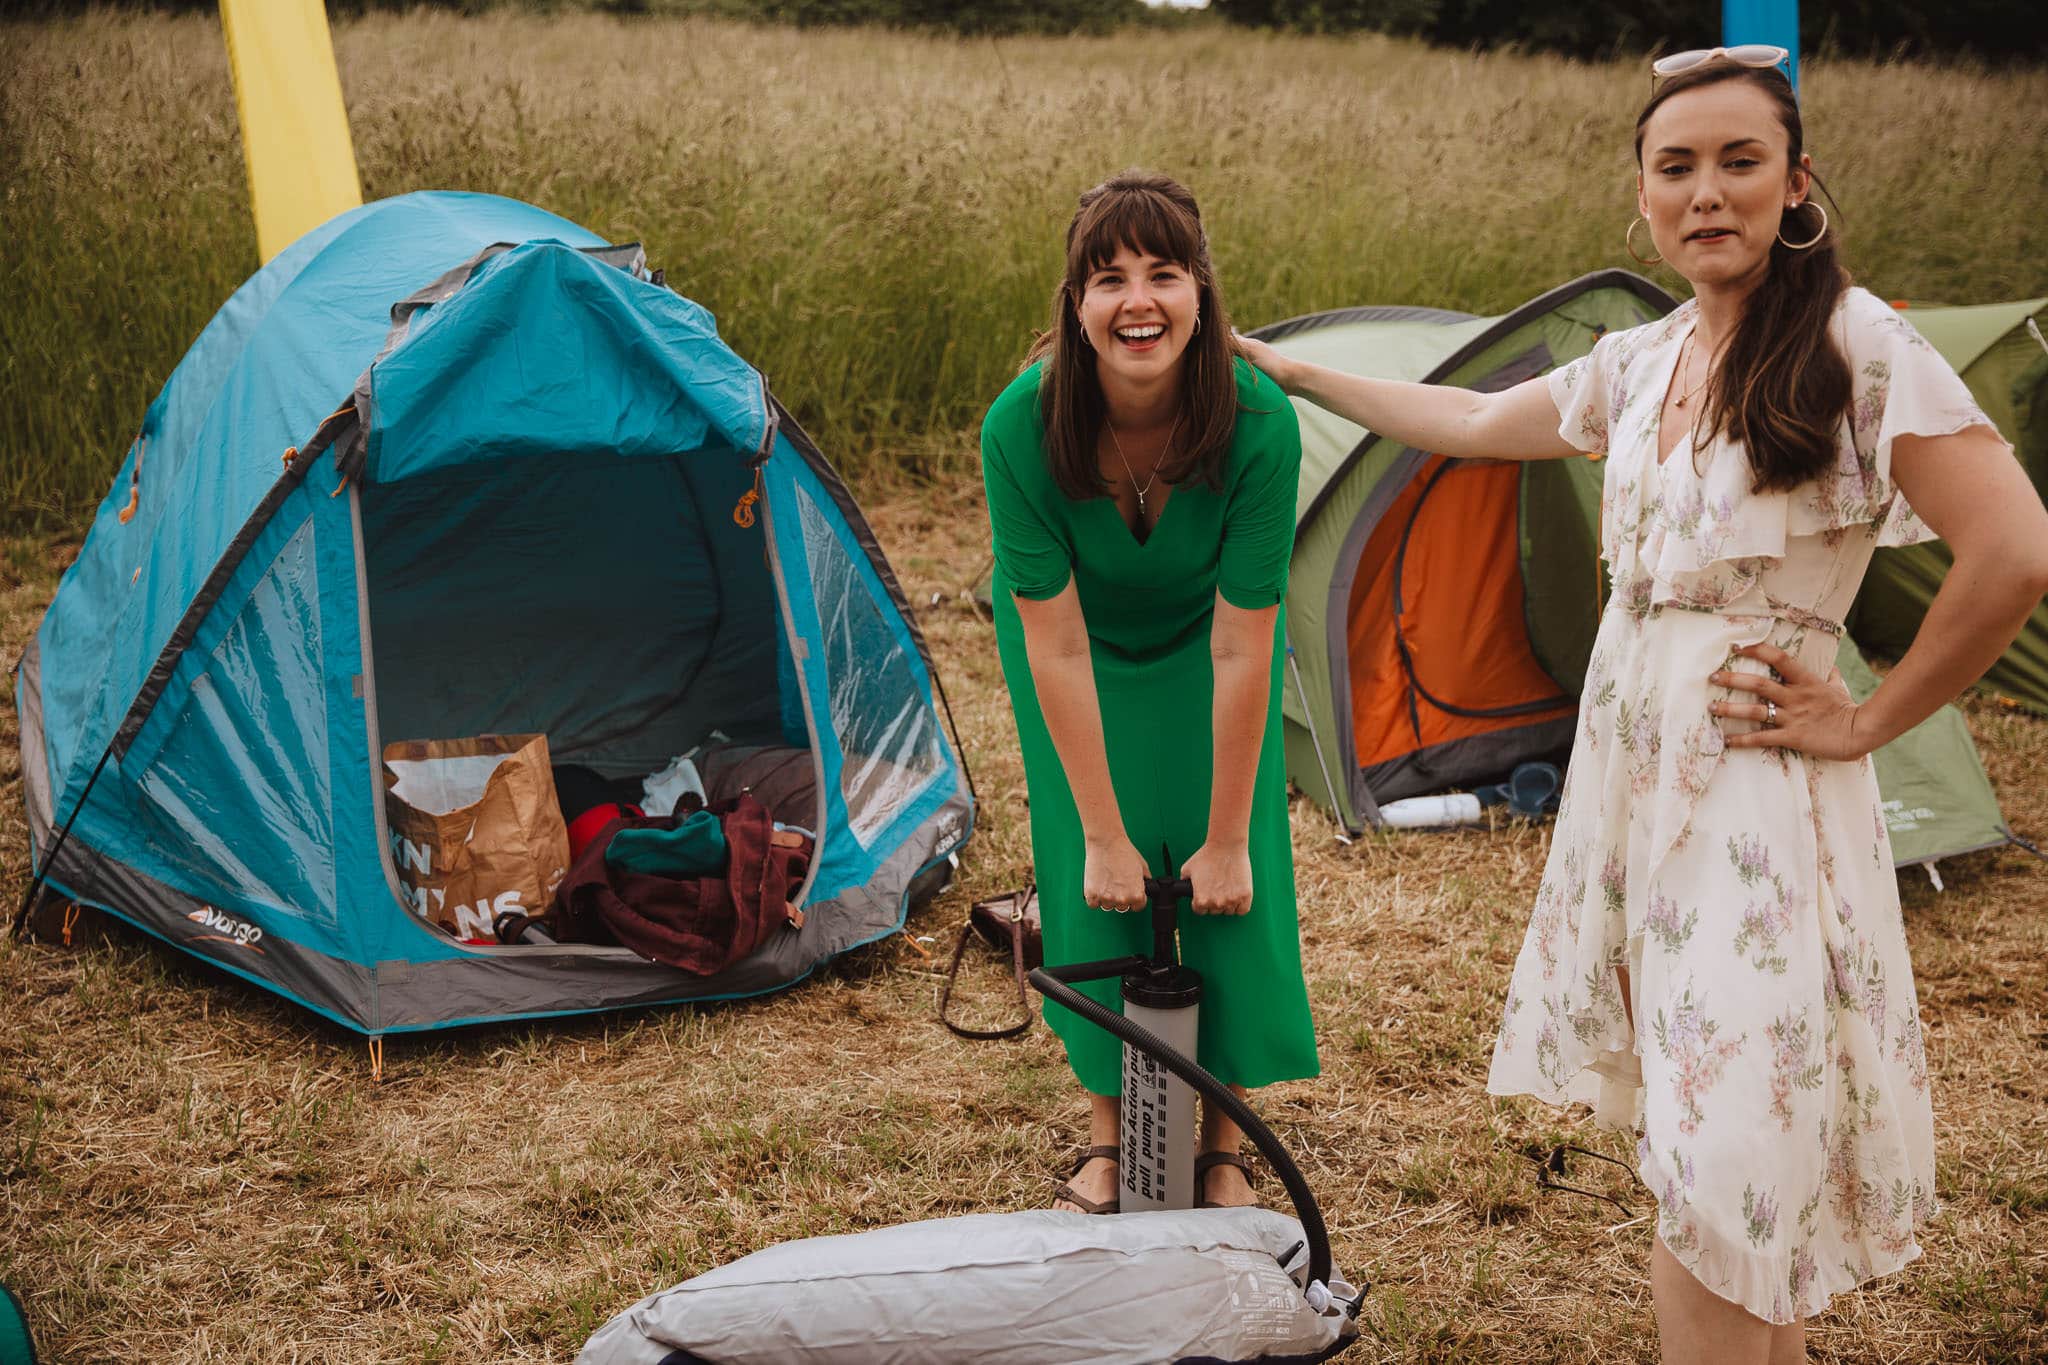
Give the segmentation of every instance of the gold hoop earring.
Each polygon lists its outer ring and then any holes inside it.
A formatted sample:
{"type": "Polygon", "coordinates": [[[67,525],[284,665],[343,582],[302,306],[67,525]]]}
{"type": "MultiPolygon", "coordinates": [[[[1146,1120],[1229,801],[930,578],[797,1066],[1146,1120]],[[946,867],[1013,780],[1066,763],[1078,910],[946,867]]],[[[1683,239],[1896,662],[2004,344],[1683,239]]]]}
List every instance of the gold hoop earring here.
{"type": "Polygon", "coordinates": [[[1818,244],[1828,231],[1829,225],[1828,215],[1824,206],[1815,201],[1807,200],[1804,205],[1793,205],[1784,216],[1788,217],[1800,207],[1811,206],[1820,214],[1821,222],[1819,228],[1811,238],[1804,242],[1789,242],[1783,235],[1782,226],[1777,235],[1777,240],[1789,249],[1797,251],[1809,249],[1818,244]]]}
{"type": "Polygon", "coordinates": [[[1625,243],[1628,254],[1640,264],[1650,266],[1660,263],[1664,260],[1659,254],[1646,258],[1639,254],[1633,244],[1634,232],[1638,226],[1647,224],[1647,218],[1640,215],[1631,221],[1626,236],[1625,243]]]}

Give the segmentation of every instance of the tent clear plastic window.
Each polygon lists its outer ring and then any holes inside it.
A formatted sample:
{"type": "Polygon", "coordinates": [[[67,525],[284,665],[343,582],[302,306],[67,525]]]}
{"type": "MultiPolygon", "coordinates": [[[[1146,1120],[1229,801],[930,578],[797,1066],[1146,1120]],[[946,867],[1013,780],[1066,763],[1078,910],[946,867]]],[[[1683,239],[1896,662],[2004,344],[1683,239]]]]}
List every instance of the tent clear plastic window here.
{"type": "Polygon", "coordinates": [[[293,535],[254,589],[193,685],[171,724],[166,741],[137,781],[146,799],[142,808],[169,836],[166,846],[179,850],[169,865],[196,866],[211,886],[193,884],[190,872],[171,879],[195,894],[254,903],[326,924],[335,918],[335,872],[328,734],[313,526],[310,520],[293,535]]]}
{"type": "Polygon", "coordinates": [[[944,767],[943,746],[933,713],[912,669],[909,640],[882,613],[835,524],[800,487],[796,496],[804,547],[819,617],[829,716],[841,755],[839,781],[854,835],[866,846],[897,817],[944,767]]]}

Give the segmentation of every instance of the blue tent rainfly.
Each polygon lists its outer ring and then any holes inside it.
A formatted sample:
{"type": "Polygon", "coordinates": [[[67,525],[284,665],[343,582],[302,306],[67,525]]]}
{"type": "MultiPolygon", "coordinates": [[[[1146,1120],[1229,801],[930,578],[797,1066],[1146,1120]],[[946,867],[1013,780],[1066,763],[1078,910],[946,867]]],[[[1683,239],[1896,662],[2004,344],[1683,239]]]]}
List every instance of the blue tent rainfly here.
{"type": "Polygon", "coordinates": [[[770,991],[901,925],[909,897],[971,832],[974,802],[935,708],[930,657],[894,577],[842,480],[699,306],[668,289],[641,256],[535,207],[487,195],[420,192],[350,210],[299,240],[243,284],[199,336],[156,400],[23,662],[17,687],[27,803],[38,868],[52,892],[99,908],[366,1034],[770,991]],[[607,946],[465,944],[408,910],[398,889],[385,814],[384,741],[544,732],[554,758],[613,777],[651,772],[709,738],[806,755],[816,777],[817,854],[804,892],[805,920],[716,976],[696,977],[607,946]]]}

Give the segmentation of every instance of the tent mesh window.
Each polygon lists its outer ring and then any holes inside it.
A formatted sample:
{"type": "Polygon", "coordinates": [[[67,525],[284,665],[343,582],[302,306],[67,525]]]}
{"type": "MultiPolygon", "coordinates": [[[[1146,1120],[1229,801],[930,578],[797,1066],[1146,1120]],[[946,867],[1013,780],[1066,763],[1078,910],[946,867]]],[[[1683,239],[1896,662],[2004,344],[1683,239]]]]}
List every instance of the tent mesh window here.
{"type": "Polygon", "coordinates": [[[841,755],[839,782],[853,833],[865,847],[883,833],[945,767],[944,750],[935,715],[910,669],[911,652],[881,615],[874,592],[832,521],[801,485],[795,496],[804,548],[819,619],[828,692],[827,709],[841,755]]]}
{"type": "Polygon", "coordinates": [[[303,522],[262,574],[216,644],[187,654],[182,667],[196,669],[174,714],[154,719],[131,754],[146,845],[138,859],[152,875],[200,899],[280,912],[331,926],[336,918],[335,863],[329,740],[313,520],[303,522]]]}

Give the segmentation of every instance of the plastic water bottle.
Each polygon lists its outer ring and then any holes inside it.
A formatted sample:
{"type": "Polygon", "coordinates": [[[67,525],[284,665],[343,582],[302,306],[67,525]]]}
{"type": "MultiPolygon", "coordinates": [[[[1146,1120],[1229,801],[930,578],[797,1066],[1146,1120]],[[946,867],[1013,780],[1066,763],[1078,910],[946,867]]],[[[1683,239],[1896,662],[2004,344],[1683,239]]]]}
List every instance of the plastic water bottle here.
{"type": "Polygon", "coordinates": [[[1454,792],[1443,794],[1408,798],[1388,803],[1379,808],[1383,823],[1392,828],[1439,828],[1479,822],[1481,815],[1481,802],[1473,793],[1454,792]]]}

